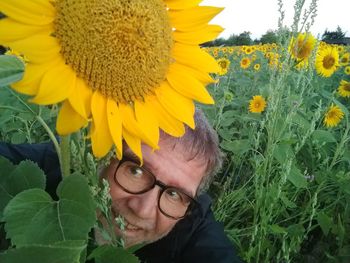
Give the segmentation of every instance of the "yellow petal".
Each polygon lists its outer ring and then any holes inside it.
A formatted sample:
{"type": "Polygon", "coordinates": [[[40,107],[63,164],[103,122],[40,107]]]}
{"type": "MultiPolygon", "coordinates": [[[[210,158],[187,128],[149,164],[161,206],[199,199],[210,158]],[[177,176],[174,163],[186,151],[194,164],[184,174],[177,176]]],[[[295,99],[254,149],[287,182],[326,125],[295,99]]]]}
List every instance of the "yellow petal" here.
{"type": "Polygon", "coordinates": [[[171,24],[176,30],[183,31],[194,31],[199,30],[207,25],[210,20],[223,10],[223,8],[204,6],[195,6],[195,7],[179,11],[175,11],[169,10],[168,13],[170,18],[171,24]]]}
{"type": "Polygon", "coordinates": [[[141,147],[141,139],[131,134],[125,129],[123,129],[123,137],[128,146],[132,151],[135,155],[136,154],[139,158],[142,166],[143,162],[141,147]]]}
{"type": "Polygon", "coordinates": [[[181,64],[182,69],[183,68],[190,74],[198,80],[205,85],[212,83],[216,83],[219,81],[214,79],[207,73],[181,64]]]}
{"type": "Polygon", "coordinates": [[[50,69],[44,76],[40,84],[40,86],[37,95],[30,101],[37,104],[45,105],[54,104],[62,101],[68,98],[70,94],[74,91],[76,80],[75,72],[71,68],[71,67],[65,64],[61,60],[61,62],[57,64],[54,68],[50,69]]]}
{"type": "Polygon", "coordinates": [[[82,78],[77,77],[76,79],[75,88],[74,92],[70,93],[69,100],[72,106],[75,110],[75,111],[79,113],[83,118],[88,119],[91,113],[91,103],[92,91],[87,85],[84,80],[80,79],[82,78]]]}
{"type": "Polygon", "coordinates": [[[107,99],[107,115],[109,128],[112,139],[116,147],[116,151],[117,157],[120,160],[122,157],[122,120],[118,106],[116,102],[112,99],[107,99]]]}
{"type": "Polygon", "coordinates": [[[195,45],[196,45],[210,41],[216,38],[224,30],[221,26],[215,25],[206,25],[206,26],[196,31],[192,32],[193,31],[187,32],[182,32],[177,30],[173,32],[173,36],[175,40],[175,41],[186,44],[195,45]]]}
{"type": "Polygon", "coordinates": [[[122,118],[123,122],[123,126],[129,133],[129,134],[142,139],[143,141],[153,148],[157,148],[158,146],[158,141],[155,141],[151,136],[147,136],[147,134],[143,132],[143,130],[140,125],[137,121],[135,117],[134,110],[131,106],[123,103],[118,104],[122,118]]]}
{"type": "Polygon", "coordinates": [[[49,36],[52,31],[53,33],[53,29],[51,25],[39,26],[31,25],[27,25],[20,23],[19,23],[12,19],[8,18],[3,18],[5,19],[0,19],[0,43],[6,46],[8,42],[11,42],[26,38],[36,34],[41,34],[49,36]]]}
{"type": "Polygon", "coordinates": [[[189,66],[201,71],[208,72],[219,72],[220,68],[218,64],[215,59],[208,54],[208,53],[197,46],[191,46],[179,43],[175,43],[173,48],[172,55],[176,62],[189,66]]]}
{"type": "Polygon", "coordinates": [[[59,135],[67,135],[75,132],[88,124],[87,120],[81,117],[81,115],[76,112],[72,107],[69,102],[69,101],[66,100],[62,105],[57,118],[56,129],[59,135]]]}
{"type": "Polygon", "coordinates": [[[170,114],[177,119],[183,122],[189,126],[189,127],[193,128],[195,127],[194,118],[195,107],[192,100],[185,97],[174,90],[170,87],[168,83],[164,81],[159,88],[155,90],[156,95],[160,103],[167,111],[170,114]]]}
{"type": "MultiPolygon", "coordinates": [[[[141,102],[137,100],[136,100],[134,106],[135,104],[135,112],[136,118],[139,124],[143,129],[144,133],[146,133],[147,137],[151,138],[152,142],[158,146],[159,136],[159,125],[152,108],[152,105],[146,102],[141,102]]],[[[159,147],[154,148],[158,150],[159,147]]]]}
{"type": "Polygon", "coordinates": [[[0,11],[9,17],[19,22],[31,25],[46,25],[54,21],[55,10],[50,0],[0,0],[0,11]]]}
{"type": "Polygon", "coordinates": [[[196,6],[201,2],[204,0],[164,0],[168,8],[173,9],[185,9],[190,8],[196,6]]]}
{"type": "Polygon", "coordinates": [[[91,133],[91,138],[93,154],[98,158],[105,156],[111,148],[113,144],[112,136],[111,136],[108,123],[107,112],[107,101],[99,91],[95,91],[92,97],[91,106],[93,121],[93,125],[91,133]]]}
{"type": "Polygon", "coordinates": [[[7,43],[8,46],[15,51],[23,54],[30,62],[35,63],[43,63],[48,62],[59,56],[60,48],[58,41],[56,38],[50,36],[39,34],[27,38],[12,42],[7,43]]]}
{"type": "Polygon", "coordinates": [[[191,99],[194,99],[202,103],[209,104],[214,104],[214,101],[202,83],[195,78],[190,74],[180,64],[174,63],[169,66],[167,75],[167,79],[171,86],[173,88],[181,94],[191,99]]]}
{"type": "Polygon", "coordinates": [[[185,132],[185,128],[183,123],[169,114],[163,106],[159,103],[158,99],[154,96],[150,96],[146,98],[146,103],[150,103],[152,108],[153,108],[153,112],[157,120],[158,120],[159,126],[164,132],[174,137],[179,137],[183,136],[185,132]]]}
{"type": "Polygon", "coordinates": [[[18,92],[21,93],[28,95],[34,95],[38,92],[42,78],[46,72],[57,65],[58,61],[57,58],[56,60],[48,62],[48,63],[41,64],[37,64],[27,63],[25,69],[24,75],[21,81],[12,84],[11,87],[18,92]]]}

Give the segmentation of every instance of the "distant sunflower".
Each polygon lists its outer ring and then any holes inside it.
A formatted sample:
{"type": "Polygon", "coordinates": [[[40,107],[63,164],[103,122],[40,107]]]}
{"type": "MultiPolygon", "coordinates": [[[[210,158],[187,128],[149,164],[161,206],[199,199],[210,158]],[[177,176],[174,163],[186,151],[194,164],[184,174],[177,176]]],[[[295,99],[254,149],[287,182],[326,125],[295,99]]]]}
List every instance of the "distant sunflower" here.
{"type": "Polygon", "coordinates": [[[218,74],[220,75],[224,75],[227,74],[228,70],[230,66],[230,60],[229,60],[226,58],[221,58],[217,60],[218,65],[220,66],[220,70],[218,74]]]}
{"type": "Polygon", "coordinates": [[[159,128],[173,136],[181,136],[184,132],[184,124],[194,128],[194,100],[212,105],[213,100],[203,85],[213,81],[207,73],[220,71],[216,61],[206,52],[200,49],[199,44],[213,39],[224,30],[219,26],[207,24],[210,20],[220,12],[222,8],[198,6],[199,0],[135,0],[131,1],[115,0],[26,0],[22,1],[0,0],[0,12],[7,16],[0,21],[0,44],[19,52],[28,58],[24,78],[12,87],[19,92],[33,96],[31,102],[43,105],[62,103],[56,126],[58,133],[64,135],[72,133],[90,123],[90,134],[93,152],[96,157],[103,157],[115,145],[117,155],[120,159],[122,152],[122,140],[124,139],[133,152],[142,158],[141,141],[154,148],[158,148],[159,128]]]}
{"type": "Polygon", "coordinates": [[[341,95],[339,96],[346,97],[350,97],[350,82],[343,80],[342,79],[338,88],[338,93],[341,95]]]}
{"type": "Polygon", "coordinates": [[[345,66],[349,64],[350,60],[350,53],[348,52],[344,54],[343,54],[340,59],[339,62],[339,63],[341,66],[345,66]]]}
{"type": "Polygon", "coordinates": [[[336,71],[338,66],[339,66],[339,56],[338,52],[336,48],[329,46],[325,46],[327,47],[320,48],[316,56],[315,66],[316,68],[316,72],[320,75],[324,77],[329,77],[336,71]]]}
{"type": "Polygon", "coordinates": [[[245,53],[249,55],[250,54],[253,52],[254,52],[254,50],[252,46],[247,46],[245,49],[245,53]]]}
{"type": "Polygon", "coordinates": [[[260,69],[260,64],[255,64],[254,66],[254,70],[259,71],[260,69]]]}
{"type": "Polygon", "coordinates": [[[251,63],[250,59],[246,57],[244,58],[242,58],[240,62],[240,67],[244,69],[250,68],[249,67],[251,63]]]}
{"type": "Polygon", "coordinates": [[[299,68],[307,66],[311,55],[316,43],[316,39],[310,34],[305,33],[301,33],[295,38],[293,37],[290,42],[289,47],[288,49],[290,53],[292,58],[296,60],[299,68]]]}
{"type": "Polygon", "coordinates": [[[344,70],[344,71],[346,75],[350,75],[350,66],[346,66],[344,70]]]}
{"type": "Polygon", "coordinates": [[[257,96],[253,96],[249,103],[249,111],[253,113],[260,113],[264,111],[267,103],[266,104],[266,100],[260,95],[255,95],[257,96]]]}
{"type": "Polygon", "coordinates": [[[324,125],[328,127],[334,127],[338,125],[341,120],[344,116],[344,114],[340,108],[340,107],[333,104],[332,104],[326,113],[324,117],[324,125]]]}

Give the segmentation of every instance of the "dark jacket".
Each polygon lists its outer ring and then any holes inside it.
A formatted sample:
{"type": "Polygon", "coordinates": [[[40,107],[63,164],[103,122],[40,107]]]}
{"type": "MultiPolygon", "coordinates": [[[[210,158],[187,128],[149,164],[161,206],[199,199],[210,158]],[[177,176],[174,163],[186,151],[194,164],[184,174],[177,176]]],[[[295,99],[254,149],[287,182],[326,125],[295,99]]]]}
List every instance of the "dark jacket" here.
{"type": "MultiPolygon", "coordinates": [[[[136,254],[144,263],[178,263],[182,262],[195,263],[207,263],[211,262],[220,263],[232,263],[241,262],[235,253],[233,246],[224,233],[223,226],[219,223],[215,221],[211,208],[211,200],[207,193],[198,197],[200,206],[192,211],[188,216],[178,222],[168,235],[161,239],[153,243],[146,245],[137,251],[136,254]]],[[[61,179],[59,163],[56,153],[51,144],[15,145],[0,143],[0,155],[4,156],[16,164],[25,159],[29,159],[37,163],[47,176],[47,183],[46,190],[56,199],[56,188],[61,179]]]]}

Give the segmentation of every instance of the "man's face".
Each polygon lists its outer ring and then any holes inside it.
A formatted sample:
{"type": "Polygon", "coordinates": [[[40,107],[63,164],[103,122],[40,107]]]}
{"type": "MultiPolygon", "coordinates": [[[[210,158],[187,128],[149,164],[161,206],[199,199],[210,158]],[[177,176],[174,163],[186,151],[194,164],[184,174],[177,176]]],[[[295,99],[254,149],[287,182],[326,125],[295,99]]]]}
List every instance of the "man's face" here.
{"type": "MultiPolygon", "coordinates": [[[[130,246],[144,242],[149,243],[157,240],[166,235],[174,226],[178,221],[164,215],[158,208],[158,197],[160,189],[157,185],[148,192],[141,194],[130,194],[124,191],[114,180],[114,174],[118,164],[118,161],[112,161],[107,170],[107,176],[110,187],[110,192],[112,199],[112,210],[115,216],[121,215],[125,220],[126,226],[123,232],[116,226],[116,234],[124,237],[126,246],[130,246]]],[[[170,185],[181,189],[188,193],[193,197],[205,173],[205,165],[202,160],[197,159],[187,160],[186,153],[182,146],[174,146],[166,141],[160,141],[159,145],[161,149],[154,151],[145,145],[142,146],[143,158],[144,163],[143,167],[152,173],[158,180],[167,185],[170,185]]],[[[123,155],[130,157],[134,156],[131,151],[127,149],[123,155]]]]}

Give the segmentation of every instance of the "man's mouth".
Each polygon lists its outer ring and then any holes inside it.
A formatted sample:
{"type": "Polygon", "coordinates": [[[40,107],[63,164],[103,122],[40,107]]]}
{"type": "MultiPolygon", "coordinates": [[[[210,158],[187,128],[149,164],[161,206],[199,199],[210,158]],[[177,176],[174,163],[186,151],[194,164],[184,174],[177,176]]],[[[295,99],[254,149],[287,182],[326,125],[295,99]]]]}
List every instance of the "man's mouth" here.
{"type": "Polygon", "coordinates": [[[129,222],[124,218],[125,224],[125,229],[129,231],[137,231],[142,229],[134,225],[129,222]]]}

